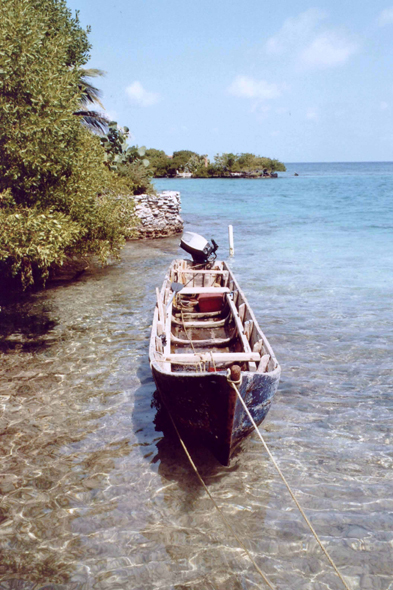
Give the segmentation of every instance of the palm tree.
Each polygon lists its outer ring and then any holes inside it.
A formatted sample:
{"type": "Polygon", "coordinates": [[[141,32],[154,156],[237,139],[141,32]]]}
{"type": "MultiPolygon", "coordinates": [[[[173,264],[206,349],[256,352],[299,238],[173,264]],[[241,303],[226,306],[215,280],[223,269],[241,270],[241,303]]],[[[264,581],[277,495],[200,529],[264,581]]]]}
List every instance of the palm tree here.
{"type": "Polygon", "coordinates": [[[103,70],[92,68],[79,68],[80,76],[79,89],[81,92],[81,107],[78,111],[74,112],[74,115],[81,117],[81,122],[94,132],[101,135],[107,133],[108,129],[109,120],[104,114],[88,108],[96,104],[105,109],[100,99],[101,95],[101,91],[92,84],[88,79],[106,75],[103,70]]]}

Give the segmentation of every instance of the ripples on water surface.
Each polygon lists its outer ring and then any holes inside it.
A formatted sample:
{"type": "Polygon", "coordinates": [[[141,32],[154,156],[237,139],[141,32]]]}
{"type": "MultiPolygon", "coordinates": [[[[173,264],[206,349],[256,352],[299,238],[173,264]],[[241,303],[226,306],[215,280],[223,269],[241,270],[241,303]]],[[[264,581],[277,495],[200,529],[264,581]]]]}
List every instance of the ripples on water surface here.
{"type": "MultiPolygon", "coordinates": [[[[191,471],[176,439],[165,436],[153,426],[156,412],[151,406],[154,389],[147,356],[155,286],[159,285],[170,260],[178,254],[178,239],[126,245],[122,262],[104,270],[92,269],[75,282],[4,305],[1,314],[1,355],[2,452],[0,522],[0,590],[67,589],[117,590],[146,589],[238,590],[264,586],[229,535],[191,471]]],[[[219,241],[221,254],[226,256],[228,223],[234,223],[236,255],[231,263],[282,366],[283,374],[276,400],[263,426],[268,443],[330,552],[353,588],[384,590],[393,589],[392,412],[392,270],[393,234],[392,165],[313,165],[292,165],[283,179],[258,181],[204,180],[158,181],[157,188],[181,190],[186,227],[219,241]]],[[[191,449],[210,490],[278,589],[332,590],[341,587],[300,518],[256,438],[250,438],[228,469],[219,465],[202,449],[191,449]]]]}

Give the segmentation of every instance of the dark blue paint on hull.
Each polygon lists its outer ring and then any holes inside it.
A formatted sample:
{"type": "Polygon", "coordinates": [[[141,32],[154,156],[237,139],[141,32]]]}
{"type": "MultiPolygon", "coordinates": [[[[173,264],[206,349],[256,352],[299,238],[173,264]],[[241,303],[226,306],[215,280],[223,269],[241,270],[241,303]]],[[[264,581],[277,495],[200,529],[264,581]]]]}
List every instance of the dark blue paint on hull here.
{"type": "MultiPolygon", "coordinates": [[[[235,391],[229,383],[224,373],[169,373],[162,371],[157,363],[153,362],[152,367],[153,376],[159,392],[176,425],[183,436],[197,437],[223,465],[228,465],[233,451],[243,439],[252,433],[253,428],[235,391]]],[[[278,386],[280,375],[280,366],[270,373],[243,372],[239,390],[256,424],[261,424],[267,414],[278,386]]]]}

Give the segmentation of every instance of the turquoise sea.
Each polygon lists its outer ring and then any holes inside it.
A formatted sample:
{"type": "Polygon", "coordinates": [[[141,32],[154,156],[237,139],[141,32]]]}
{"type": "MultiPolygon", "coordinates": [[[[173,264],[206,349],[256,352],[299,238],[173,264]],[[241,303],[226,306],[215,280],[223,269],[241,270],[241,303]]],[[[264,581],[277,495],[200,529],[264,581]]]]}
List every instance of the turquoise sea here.
{"type": "MultiPolygon", "coordinates": [[[[181,254],[178,237],[160,241],[127,243],[121,262],[104,269],[93,266],[74,283],[52,284],[47,291],[2,302],[0,317],[0,386],[1,422],[0,590],[243,590],[266,587],[220,519],[192,471],[175,436],[164,435],[155,424],[154,388],[147,356],[155,286],[159,285],[170,261],[181,254]]],[[[217,240],[219,257],[228,258],[227,226],[234,225],[235,256],[229,260],[282,367],[282,379],[272,408],[262,427],[264,436],[312,522],[352,590],[393,590],[393,397],[392,393],[393,323],[393,163],[338,163],[334,164],[290,164],[278,179],[251,180],[235,179],[163,179],[156,182],[157,189],[181,191],[185,228],[217,240]]],[[[227,468],[220,465],[202,448],[192,447],[192,455],[214,498],[277,590],[337,590],[343,587],[304,524],[256,436],[246,442],[227,468]]]]}

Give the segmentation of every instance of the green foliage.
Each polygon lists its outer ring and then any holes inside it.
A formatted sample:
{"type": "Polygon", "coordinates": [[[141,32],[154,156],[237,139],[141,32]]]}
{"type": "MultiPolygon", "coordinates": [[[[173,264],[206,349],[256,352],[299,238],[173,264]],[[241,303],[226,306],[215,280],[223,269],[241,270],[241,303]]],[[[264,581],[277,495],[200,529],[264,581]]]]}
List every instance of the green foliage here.
{"type": "Polygon", "coordinates": [[[222,176],[228,176],[232,173],[240,172],[252,176],[257,176],[262,175],[265,170],[268,173],[286,170],[285,165],[277,160],[273,160],[269,158],[257,156],[251,153],[242,153],[237,155],[230,153],[225,153],[223,154],[217,154],[214,159],[216,168],[222,176]]]}
{"type": "Polygon", "coordinates": [[[189,150],[182,150],[173,153],[172,164],[175,169],[180,172],[184,172],[187,164],[192,156],[196,156],[199,157],[197,153],[189,150]]]}
{"type": "Polygon", "coordinates": [[[206,175],[203,169],[205,168],[205,156],[198,155],[197,153],[187,150],[175,152],[172,157],[167,156],[164,151],[151,148],[146,151],[146,155],[149,160],[151,169],[153,173],[154,177],[175,177],[177,172],[189,172],[199,176],[198,170],[202,175],[206,175]]]}
{"type": "Polygon", "coordinates": [[[134,162],[140,159],[145,167],[149,167],[149,161],[145,159],[146,149],[144,146],[140,147],[136,146],[129,147],[127,141],[129,135],[129,131],[128,127],[119,127],[117,122],[113,121],[108,124],[109,129],[107,134],[99,139],[105,151],[105,160],[108,167],[112,170],[117,170],[119,166],[123,166],[134,162]]]}
{"type": "Polygon", "coordinates": [[[134,194],[150,193],[154,190],[151,183],[151,179],[153,175],[149,160],[146,157],[146,148],[135,146],[129,147],[127,141],[129,130],[127,127],[120,128],[115,121],[109,123],[109,130],[106,136],[101,137],[100,141],[105,150],[105,160],[108,168],[124,179],[127,179],[129,189],[134,194]]]}
{"type": "Polygon", "coordinates": [[[103,161],[105,155],[98,138],[90,133],[73,114],[80,104],[82,90],[80,86],[80,66],[87,60],[89,47],[86,34],[79,26],[77,19],[73,19],[62,0],[0,0],[2,15],[0,22],[0,250],[0,267],[2,272],[18,277],[24,287],[36,281],[45,282],[51,264],[62,264],[66,255],[96,253],[103,262],[111,255],[117,255],[132,224],[133,206],[130,194],[130,182],[110,172],[103,161]]]}
{"type": "Polygon", "coordinates": [[[174,153],[172,158],[168,157],[164,151],[151,148],[146,151],[154,177],[167,177],[176,176],[176,172],[191,172],[194,177],[200,178],[223,177],[229,177],[234,173],[238,173],[244,176],[251,177],[256,177],[273,172],[286,170],[285,165],[277,160],[258,156],[250,153],[245,153],[237,154],[229,153],[217,154],[214,159],[214,163],[206,162],[207,156],[198,154],[188,150],[179,151],[174,153]]]}
{"type": "Polygon", "coordinates": [[[149,166],[153,173],[154,177],[176,176],[176,169],[173,164],[172,158],[168,157],[163,150],[159,150],[151,148],[146,150],[146,156],[149,161],[150,165],[149,166]]]}
{"type": "Polygon", "coordinates": [[[120,179],[115,180],[110,177],[110,182],[105,190],[97,197],[94,210],[91,214],[90,218],[86,224],[88,231],[87,236],[87,243],[83,240],[79,242],[78,246],[75,250],[80,254],[84,254],[93,253],[97,254],[101,263],[105,264],[109,258],[119,258],[121,249],[127,238],[131,237],[132,233],[132,229],[136,224],[134,212],[134,203],[130,195],[129,183],[120,179]]]}
{"type": "Polygon", "coordinates": [[[0,66],[2,71],[0,78],[0,190],[11,188],[14,197],[19,204],[32,205],[38,200],[46,202],[53,190],[64,185],[71,174],[75,148],[79,141],[80,125],[72,113],[77,109],[80,97],[78,90],[78,71],[68,66],[71,41],[62,31],[47,35],[54,18],[51,11],[39,11],[30,0],[8,2],[1,0],[4,9],[0,23],[0,66]]]}
{"type": "Polygon", "coordinates": [[[197,154],[192,154],[188,160],[184,167],[184,171],[187,172],[191,172],[189,173],[195,174],[198,169],[205,165],[205,156],[200,156],[197,154]]]}
{"type": "Polygon", "coordinates": [[[210,166],[210,168],[205,166],[205,163],[201,164],[200,163],[193,173],[193,176],[199,178],[208,178],[210,177],[215,175],[211,173],[212,171],[210,166]]]}
{"type": "Polygon", "coordinates": [[[239,167],[236,155],[229,153],[225,153],[221,154],[217,154],[214,159],[215,165],[217,170],[224,174],[228,172],[236,172],[240,170],[239,167]]]}
{"type": "Polygon", "coordinates": [[[276,172],[280,171],[284,172],[286,171],[286,167],[283,163],[276,159],[273,159],[269,162],[271,162],[271,170],[276,172]]]}
{"type": "Polygon", "coordinates": [[[163,150],[153,149],[146,149],[146,157],[149,161],[149,167],[153,173],[154,177],[160,177],[167,176],[167,164],[169,159],[163,150]]]}
{"type": "Polygon", "coordinates": [[[262,159],[257,157],[251,153],[241,153],[238,157],[234,156],[239,169],[243,170],[248,172],[252,170],[256,170],[265,167],[263,162],[261,161],[262,159]]]}
{"type": "Polygon", "coordinates": [[[109,129],[107,134],[99,139],[105,151],[105,161],[110,170],[116,170],[118,165],[126,162],[128,146],[127,141],[129,130],[127,127],[122,128],[118,127],[117,122],[113,121],[109,123],[109,129]]]}
{"type": "Polygon", "coordinates": [[[136,159],[133,161],[119,166],[117,171],[118,175],[126,181],[130,192],[135,195],[144,194],[152,194],[154,191],[151,181],[153,174],[152,170],[145,165],[143,160],[136,159]]]}
{"type": "Polygon", "coordinates": [[[24,288],[36,282],[45,284],[50,268],[54,263],[60,267],[68,256],[79,255],[96,254],[101,262],[105,263],[109,257],[118,257],[121,248],[135,224],[133,200],[130,196],[130,182],[114,175],[104,166],[101,148],[98,139],[81,128],[83,139],[73,173],[68,182],[49,206],[44,207],[38,202],[31,208],[15,202],[10,189],[0,195],[0,272],[18,278],[24,288]]]}
{"type": "MultiPolygon", "coordinates": [[[[69,67],[80,67],[87,63],[90,57],[90,53],[91,45],[88,40],[89,27],[85,31],[81,26],[79,20],[79,11],[73,16],[71,10],[67,8],[66,0],[29,0],[28,5],[37,14],[45,16],[45,21],[47,22],[46,35],[57,38],[62,38],[67,41],[66,56],[66,65],[69,67]]],[[[10,5],[14,5],[21,4],[20,0],[1,0],[0,5],[2,8],[2,15],[4,15],[3,10],[7,10],[10,5]]]]}
{"type": "Polygon", "coordinates": [[[4,273],[13,276],[19,275],[23,288],[25,288],[34,282],[34,271],[42,277],[43,281],[48,277],[49,268],[53,263],[62,264],[67,256],[67,251],[81,239],[81,228],[78,223],[72,221],[65,215],[59,212],[43,211],[36,208],[17,207],[13,210],[0,210],[0,270],[4,273]]]}

